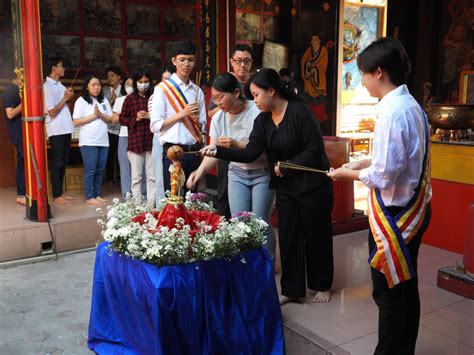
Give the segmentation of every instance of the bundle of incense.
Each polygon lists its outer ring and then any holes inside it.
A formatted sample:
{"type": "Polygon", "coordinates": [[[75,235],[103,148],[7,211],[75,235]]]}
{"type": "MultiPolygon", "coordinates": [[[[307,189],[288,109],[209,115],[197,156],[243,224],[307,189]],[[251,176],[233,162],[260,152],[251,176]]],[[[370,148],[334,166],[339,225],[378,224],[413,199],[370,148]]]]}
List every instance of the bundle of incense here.
{"type": "Polygon", "coordinates": [[[326,174],[328,171],[312,168],[304,166],[291,163],[287,162],[280,162],[278,163],[279,167],[284,168],[297,170],[301,170],[311,172],[321,173],[326,174]]]}
{"type": "Polygon", "coordinates": [[[201,151],[199,150],[195,151],[182,152],[184,153],[182,154],[201,154],[201,151]]]}

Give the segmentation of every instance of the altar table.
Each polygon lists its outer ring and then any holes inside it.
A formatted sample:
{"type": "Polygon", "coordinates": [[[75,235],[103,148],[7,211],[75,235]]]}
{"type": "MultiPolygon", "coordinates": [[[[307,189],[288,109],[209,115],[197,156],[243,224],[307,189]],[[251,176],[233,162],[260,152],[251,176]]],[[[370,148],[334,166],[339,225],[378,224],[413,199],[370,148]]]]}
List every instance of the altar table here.
{"type": "Polygon", "coordinates": [[[111,253],[106,242],[98,245],[95,263],[88,344],[90,349],[100,354],[284,354],[282,320],[271,259],[264,249],[255,250],[230,258],[168,266],[157,266],[115,253],[111,253]]]}

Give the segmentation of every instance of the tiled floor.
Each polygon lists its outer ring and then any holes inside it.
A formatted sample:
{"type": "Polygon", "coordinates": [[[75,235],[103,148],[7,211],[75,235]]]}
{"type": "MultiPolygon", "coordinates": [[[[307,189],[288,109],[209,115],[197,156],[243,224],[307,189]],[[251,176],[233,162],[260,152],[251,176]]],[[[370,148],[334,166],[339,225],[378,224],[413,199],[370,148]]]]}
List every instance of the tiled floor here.
{"type": "MultiPolygon", "coordinates": [[[[310,297],[305,304],[290,303],[282,307],[282,311],[285,316],[324,339],[325,347],[341,353],[345,351],[357,355],[372,354],[377,341],[377,323],[378,311],[372,299],[369,269],[367,262],[367,231],[338,236],[334,239],[335,272],[334,289],[336,290],[330,303],[326,304],[309,304],[310,297]]],[[[421,303],[421,322],[416,354],[437,355],[474,354],[474,302],[436,287],[437,270],[442,266],[453,265],[462,259],[460,255],[426,245],[421,245],[419,261],[419,279],[421,303]]]]}

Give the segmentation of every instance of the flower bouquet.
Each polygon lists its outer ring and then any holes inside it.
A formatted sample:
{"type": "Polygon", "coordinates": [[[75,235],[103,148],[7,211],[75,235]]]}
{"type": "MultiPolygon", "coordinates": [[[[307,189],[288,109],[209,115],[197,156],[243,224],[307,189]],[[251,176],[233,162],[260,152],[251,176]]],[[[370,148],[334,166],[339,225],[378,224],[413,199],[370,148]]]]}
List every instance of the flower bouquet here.
{"type": "Polygon", "coordinates": [[[155,211],[151,206],[132,200],[120,203],[118,199],[114,199],[112,205],[107,207],[107,212],[98,208],[99,216],[98,222],[102,229],[102,235],[105,241],[109,242],[111,250],[115,251],[128,256],[158,265],[166,265],[207,260],[214,258],[230,257],[249,250],[262,247],[266,243],[264,234],[267,224],[250,212],[243,212],[228,220],[216,213],[206,194],[187,192],[184,203],[171,203],[163,204],[155,211]]]}

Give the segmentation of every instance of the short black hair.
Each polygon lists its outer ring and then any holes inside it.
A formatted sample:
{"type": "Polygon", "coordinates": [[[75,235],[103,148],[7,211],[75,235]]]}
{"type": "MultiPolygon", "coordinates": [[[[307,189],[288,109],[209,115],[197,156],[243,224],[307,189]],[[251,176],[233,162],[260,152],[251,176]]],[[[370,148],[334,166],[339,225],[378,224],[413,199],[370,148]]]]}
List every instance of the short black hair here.
{"type": "Polygon", "coordinates": [[[247,98],[254,99],[250,89],[250,86],[252,83],[258,87],[263,89],[267,89],[272,88],[279,95],[288,101],[299,100],[299,99],[293,90],[284,82],[282,80],[279,75],[275,70],[267,68],[263,68],[258,71],[251,76],[247,83],[245,87],[245,95],[247,98]]]}
{"type": "MultiPolygon", "coordinates": [[[[214,80],[211,87],[213,88],[220,92],[225,93],[231,93],[235,92],[236,88],[240,93],[240,88],[239,83],[236,77],[232,74],[228,72],[226,72],[219,74],[214,80]]],[[[242,95],[242,91],[239,96],[239,98],[243,100],[245,99],[242,95]]]]}
{"type": "Polygon", "coordinates": [[[172,46],[170,56],[169,54],[170,59],[171,57],[175,57],[178,55],[195,55],[197,50],[196,46],[193,42],[189,40],[184,40],[186,41],[181,41],[177,42],[172,46]]]}
{"type": "Polygon", "coordinates": [[[249,52],[252,58],[253,58],[253,52],[250,46],[246,44],[239,44],[235,45],[232,51],[232,52],[231,56],[233,57],[236,51],[240,51],[244,52],[245,51],[249,52]]]}
{"type": "Polygon", "coordinates": [[[107,77],[108,72],[112,72],[116,74],[117,75],[122,77],[122,72],[120,68],[116,66],[108,66],[105,70],[105,74],[107,77]]]}
{"type": "Polygon", "coordinates": [[[291,77],[293,74],[289,68],[281,68],[279,71],[279,73],[280,77],[284,76],[291,77]]]}
{"type": "Polygon", "coordinates": [[[152,96],[150,95],[153,94],[153,80],[150,71],[149,71],[145,69],[137,69],[131,76],[133,83],[134,94],[138,95],[138,93],[137,82],[143,77],[144,77],[148,78],[150,83],[148,89],[146,93],[146,97],[152,96]]]}
{"type": "Polygon", "coordinates": [[[45,68],[48,73],[51,73],[52,71],[53,66],[57,66],[59,64],[63,64],[64,67],[67,63],[68,65],[68,60],[65,58],[59,56],[55,56],[47,59],[45,68]]]}
{"type": "Polygon", "coordinates": [[[387,73],[392,84],[398,86],[406,83],[406,79],[411,70],[410,59],[403,46],[398,40],[387,37],[382,37],[373,42],[360,53],[357,59],[357,63],[359,70],[363,73],[372,73],[379,68],[387,73]]]}
{"type": "MultiPolygon", "coordinates": [[[[91,80],[95,78],[95,79],[99,80],[99,84],[100,83],[100,79],[96,76],[91,74],[88,74],[84,79],[82,88],[81,95],[83,98],[87,103],[91,104],[94,102],[93,101],[88,91],[88,85],[91,80]]],[[[97,102],[102,103],[104,100],[104,96],[102,87],[101,85],[101,90],[97,98],[97,102]]]]}

